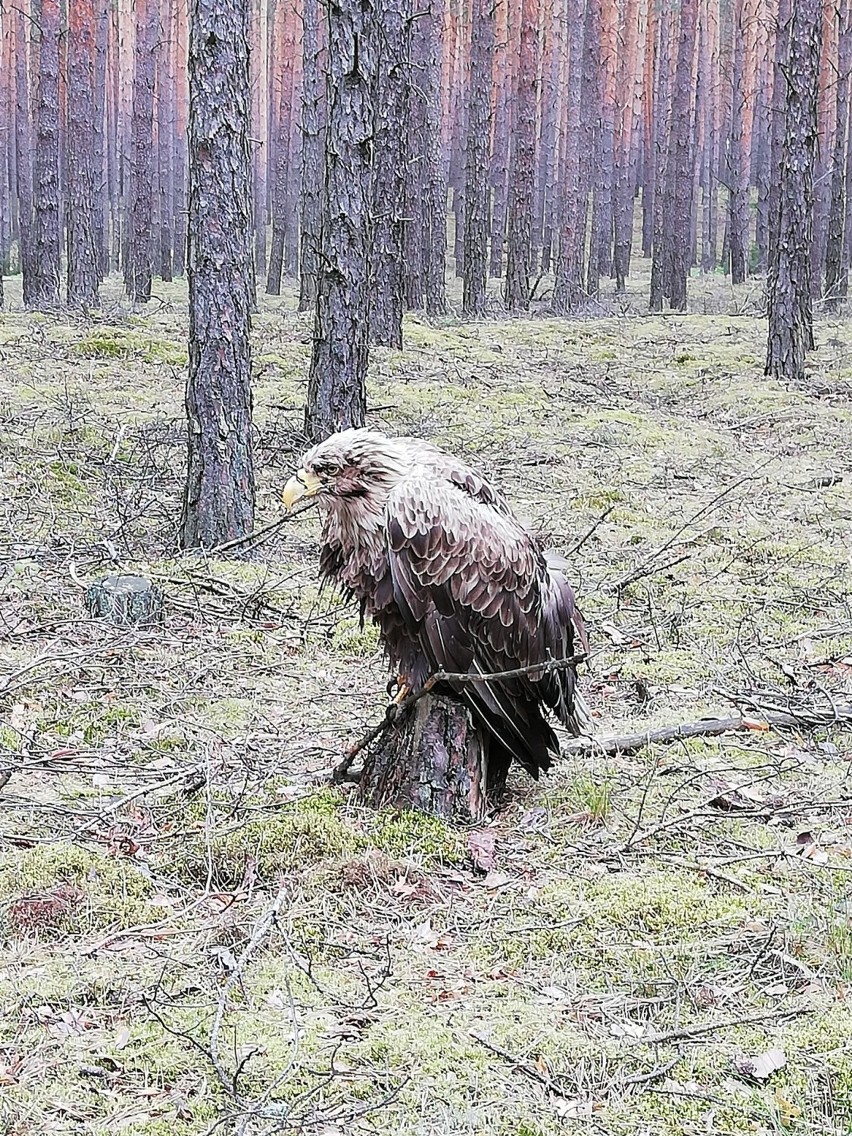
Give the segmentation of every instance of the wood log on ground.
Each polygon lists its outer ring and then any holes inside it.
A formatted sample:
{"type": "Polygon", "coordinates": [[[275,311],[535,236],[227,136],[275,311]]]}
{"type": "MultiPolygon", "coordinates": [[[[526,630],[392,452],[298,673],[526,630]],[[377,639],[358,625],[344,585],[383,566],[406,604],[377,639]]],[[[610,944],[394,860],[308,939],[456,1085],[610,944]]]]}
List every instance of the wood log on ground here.
{"type": "Polygon", "coordinates": [[[143,577],[126,574],[107,576],[93,584],[87,589],[85,599],[86,607],[91,617],[107,619],[116,626],[147,626],[161,621],[163,610],[163,593],[148,580],[143,577]]]}
{"type": "Polygon", "coordinates": [[[505,786],[507,769],[489,767],[487,742],[462,703],[448,695],[429,693],[418,700],[407,713],[402,714],[384,730],[366,756],[359,780],[361,800],[374,807],[391,806],[416,809],[449,820],[461,822],[480,822],[499,798],[505,786]]]}

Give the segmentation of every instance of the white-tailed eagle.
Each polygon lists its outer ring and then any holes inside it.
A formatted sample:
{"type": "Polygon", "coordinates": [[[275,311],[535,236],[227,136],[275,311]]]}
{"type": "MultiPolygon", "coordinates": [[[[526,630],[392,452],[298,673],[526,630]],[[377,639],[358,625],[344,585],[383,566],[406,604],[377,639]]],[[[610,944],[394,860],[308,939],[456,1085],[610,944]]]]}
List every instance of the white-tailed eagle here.
{"type": "MultiPolygon", "coordinates": [[[[487,676],[568,659],[589,650],[583,621],[559,561],[543,552],[536,540],[514,516],[505,498],[469,466],[419,438],[392,438],[368,429],[351,429],[333,435],[304,454],[299,471],[288,481],[282,497],[289,510],[301,498],[314,498],[325,510],[320,566],[321,576],[360,602],[362,619],[368,615],[378,625],[386,654],[399,673],[401,687],[417,691],[434,672],[487,676]]],[[[551,766],[551,753],[558,753],[557,737],[541,710],[547,706],[574,735],[588,732],[588,713],[575,686],[574,665],[512,677],[456,684],[455,692],[468,706],[489,737],[489,761],[507,766],[513,756],[535,777],[551,766]]]]}

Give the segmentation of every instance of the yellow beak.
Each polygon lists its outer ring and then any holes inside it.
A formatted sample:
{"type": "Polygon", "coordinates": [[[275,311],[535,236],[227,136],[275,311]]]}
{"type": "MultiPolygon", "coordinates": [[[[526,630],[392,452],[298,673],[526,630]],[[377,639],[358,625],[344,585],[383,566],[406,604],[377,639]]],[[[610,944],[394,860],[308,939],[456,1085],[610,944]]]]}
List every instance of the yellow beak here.
{"type": "Polygon", "coordinates": [[[286,484],[282,494],[282,499],[288,511],[291,511],[295,504],[304,497],[314,497],[322,485],[320,479],[301,468],[286,484]]]}

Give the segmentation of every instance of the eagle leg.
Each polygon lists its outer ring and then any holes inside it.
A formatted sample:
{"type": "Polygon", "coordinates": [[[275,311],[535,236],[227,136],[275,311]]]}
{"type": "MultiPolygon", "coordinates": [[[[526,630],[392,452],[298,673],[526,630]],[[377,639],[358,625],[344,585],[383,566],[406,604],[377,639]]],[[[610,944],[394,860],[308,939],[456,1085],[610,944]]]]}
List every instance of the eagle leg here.
{"type": "Polygon", "coordinates": [[[387,685],[387,692],[389,697],[394,690],[396,691],[390,704],[398,708],[411,692],[412,688],[405,674],[401,673],[395,679],[391,679],[387,685]]]}

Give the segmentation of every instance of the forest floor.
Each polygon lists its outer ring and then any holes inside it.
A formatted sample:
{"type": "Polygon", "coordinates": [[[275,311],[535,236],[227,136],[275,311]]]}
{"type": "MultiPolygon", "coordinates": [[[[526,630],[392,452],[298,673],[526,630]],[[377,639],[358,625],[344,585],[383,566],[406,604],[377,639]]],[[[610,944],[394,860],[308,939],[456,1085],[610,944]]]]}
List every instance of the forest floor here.
{"type": "MultiPolygon", "coordinates": [[[[368,811],[327,776],[348,745],[385,712],[387,678],[373,633],[317,585],[318,518],[312,512],[271,529],[251,560],[176,556],[184,452],[183,385],[187,315],[182,285],[158,285],[145,311],[132,313],[112,282],[96,319],[0,313],[0,767],[12,775],[0,791],[0,1133],[187,1136],[210,1132],[490,1136],[850,1133],[852,1127],[852,738],[848,729],[751,730],[642,749],[631,757],[566,757],[538,785],[519,773],[493,822],[472,833],[418,815],[368,811]],[[127,633],[87,618],[82,589],[117,566],[154,578],[166,596],[164,625],[127,633]]],[[[426,436],[484,468],[548,544],[568,554],[594,647],[584,685],[602,736],[748,708],[758,727],[762,706],[831,707],[852,700],[852,324],[821,316],[807,383],[793,388],[762,376],[765,323],[755,315],[759,284],[733,294],[722,278],[692,278],[691,315],[647,317],[637,295],[583,320],[406,321],[406,351],[373,353],[370,424],[426,436]]],[[[289,296],[263,301],[254,332],[258,528],[281,518],[280,491],[297,458],[311,326],[289,296]]]]}

